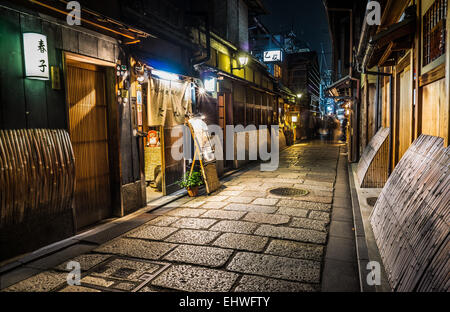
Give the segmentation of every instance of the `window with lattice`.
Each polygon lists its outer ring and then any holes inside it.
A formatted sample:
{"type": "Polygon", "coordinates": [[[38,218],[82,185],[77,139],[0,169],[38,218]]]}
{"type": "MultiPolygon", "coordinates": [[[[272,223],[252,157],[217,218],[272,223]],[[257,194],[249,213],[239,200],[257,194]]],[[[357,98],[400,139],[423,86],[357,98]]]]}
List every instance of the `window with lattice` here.
{"type": "Polygon", "coordinates": [[[282,78],[282,71],[280,66],[276,64],[274,66],[274,77],[277,78],[282,78]]]}
{"type": "Polygon", "coordinates": [[[423,16],[423,66],[425,66],[437,59],[445,53],[446,33],[447,0],[436,0],[423,16]]]}

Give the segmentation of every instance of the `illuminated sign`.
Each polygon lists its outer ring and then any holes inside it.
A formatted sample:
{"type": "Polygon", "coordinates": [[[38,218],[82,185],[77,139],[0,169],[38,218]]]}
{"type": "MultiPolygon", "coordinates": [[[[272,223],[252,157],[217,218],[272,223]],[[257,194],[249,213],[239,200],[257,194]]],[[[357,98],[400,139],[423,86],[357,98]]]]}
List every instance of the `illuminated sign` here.
{"type": "Polygon", "coordinates": [[[212,77],[209,77],[204,79],[204,87],[207,92],[216,92],[216,78],[212,77]]]}
{"type": "Polygon", "coordinates": [[[176,74],[171,73],[160,70],[153,69],[151,72],[151,74],[160,78],[160,79],[172,81],[176,81],[180,80],[180,76],[176,74]]]}
{"type": "Polygon", "coordinates": [[[282,60],[282,51],[280,50],[276,50],[272,51],[265,51],[264,54],[264,62],[281,62],[282,60]]]}
{"type": "Polygon", "coordinates": [[[38,33],[24,33],[23,36],[24,52],[25,74],[26,78],[34,79],[47,80],[49,79],[48,49],[46,36],[38,33]]]}

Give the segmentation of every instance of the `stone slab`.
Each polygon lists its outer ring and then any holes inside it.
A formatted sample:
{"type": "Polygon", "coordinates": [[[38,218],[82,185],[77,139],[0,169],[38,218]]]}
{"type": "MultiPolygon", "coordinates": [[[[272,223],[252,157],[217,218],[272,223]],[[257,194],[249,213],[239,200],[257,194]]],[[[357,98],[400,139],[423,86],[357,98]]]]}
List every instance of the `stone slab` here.
{"type": "Polygon", "coordinates": [[[277,225],[287,224],[290,220],[290,217],[286,215],[275,214],[271,214],[257,213],[249,212],[243,219],[243,220],[251,222],[268,224],[277,225]]]}
{"type": "Polygon", "coordinates": [[[238,274],[213,269],[190,266],[191,265],[173,265],[162,273],[151,282],[152,285],[177,290],[191,292],[227,292],[231,290],[231,288],[238,277],[238,274]]]}
{"type": "Polygon", "coordinates": [[[256,235],[267,236],[277,238],[293,240],[297,241],[314,243],[321,244],[325,244],[327,235],[326,233],[313,230],[300,229],[296,228],[284,227],[268,225],[262,225],[253,233],[256,235]]]}
{"type": "Polygon", "coordinates": [[[154,240],[162,240],[178,230],[177,228],[167,227],[153,226],[149,225],[145,225],[127,234],[126,237],[154,240]]]}
{"type": "Polygon", "coordinates": [[[238,252],[232,259],[227,268],[228,270],[242,273],[266,276],[269,277],[311,283],[320,283],[320,262],[305,260],[288,258],[276,256],[252,253],[244,252],[238,252]]]}
{"type": "Polygon", "coordinates": [[[324,251],[324,246],[311,244],[306,244],[297,242],[282,240],[272,240],[266,250],[265,253],[279,256],[311,260],[320,261],[322,260],[324,251]]]}
{"type": "Polygon", "coordinates": [[[122,255],[145,259],[150,259],[154,260],[159,259],[165,254],[177,246],[175,244],[152,241],[147,241],[143,240],[135,239],[120,238],[112,241],[96,249],[95,251],[105,253],[122,255]]]}
{"type": "Polygon", "coordinates": [[[180,245],[164,257],[164,260],[194,264],[206,266],[211,267],[220,267],[224,265],[233,252],[234,251],[220,248],[203,246],[185,245],[180,245]]]}
{"type": "Polygon", "coordinates": [[[262,252],[268,241],[268,238],[264,237],[243,234],[231,233],[225,233],[219,237],[213,244],[215,246],[240,250],[259,252],[262,252]]]}
{"type": "Polygon", "coordinates": [[[185,244],[205,245],[208,244],[221,234],[220,233],[211,231],[201,230],[195,230],[181,229],[166,239],[167,242],[185,244]]]}
{"type": "Polygon", "coordinates": [[[220,221],[212,227],[211,226],[211,231],[228,232],[234,233],[249,234],[253,233],[256,228],[257,228],[258,224],[249,222],[242,221],[238,221],[224,220],[225,221],[220,221]]]}

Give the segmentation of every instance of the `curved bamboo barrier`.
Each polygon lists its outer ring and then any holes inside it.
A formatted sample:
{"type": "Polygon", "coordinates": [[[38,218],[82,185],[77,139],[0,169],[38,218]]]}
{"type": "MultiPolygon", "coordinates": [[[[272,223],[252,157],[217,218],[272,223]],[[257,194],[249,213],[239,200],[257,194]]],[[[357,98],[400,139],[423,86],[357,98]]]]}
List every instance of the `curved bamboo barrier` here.
{"type": "Polygon", "coordinates": [[[39,214],[56,215],[64,211],[70,210],[74,192],[75,177],[74,156],[70,139],[68,132],[64,130],[36,129],[22,129],[18,130],[0,130],[0,229],[20,224],[29,218],[39,214]]]}
{"type": "Polygon", "coordinates": [[[425,135],[421,135],[409,148],[389,178],[378,199],[370,218],[374,234],[393,291],[450,291],[450,173],[450,148],[444,148],[442,138],[425,135]]]}
{"type": "Polygon", "coordinates": [[[357,174],[359,182],[361,188],[382,188],[388,179],[388,162],[389,154],[388,156],[389,148],[389,128],[381,128],[374,136],[366,147],[357,166],[357,174]]]}

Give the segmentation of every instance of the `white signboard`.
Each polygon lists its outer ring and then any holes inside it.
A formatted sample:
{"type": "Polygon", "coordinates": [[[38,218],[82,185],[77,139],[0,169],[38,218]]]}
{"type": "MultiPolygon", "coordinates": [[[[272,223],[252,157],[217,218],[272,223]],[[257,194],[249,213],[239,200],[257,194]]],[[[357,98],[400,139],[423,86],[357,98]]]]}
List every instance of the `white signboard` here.
{"type": "Polygon", "coordinates": [[[207,124],[200,118],[195,117],[188,120],[194,132],[195,138],[199,145],[200,151],[199,151],[202,155],[204,161],[209,162],[215,160],[215,157],[210,138],[210,135],[207,124]]]}
{"type": "Polygon", "coordinates": [[[216,78],[212,77],[208,78],[207,77],[204,81],[204,87],[206,91],[210,92],[214,92],[216,91],[216,87],[217,81],[216,83],[216,78]]]}
{"type": "Polygon", "coordinates": [[[280,50],[276,50],[272,51],[265,51],[264,54],[264,62],[281,62],[282,60],[282,51],[280,50]]]}
{"type": "Polygon", "coordinates": [[[23,33],[24,52],[25,74],[26,78],[34,79],[47,80],[49,79],[48,49],[47,44],[47,37],[44,35],[36,33],[23,33]]]}

